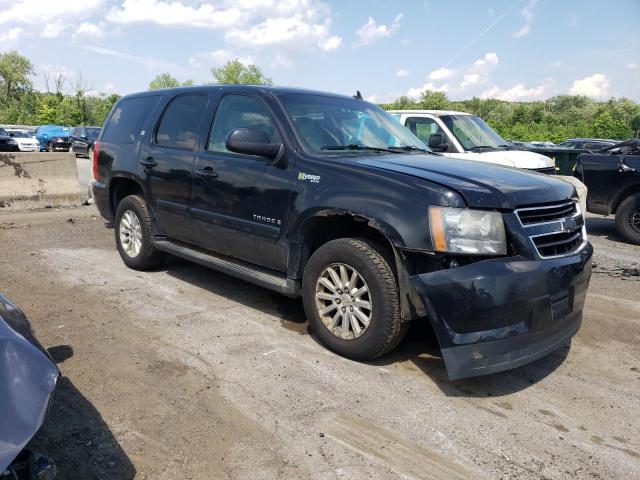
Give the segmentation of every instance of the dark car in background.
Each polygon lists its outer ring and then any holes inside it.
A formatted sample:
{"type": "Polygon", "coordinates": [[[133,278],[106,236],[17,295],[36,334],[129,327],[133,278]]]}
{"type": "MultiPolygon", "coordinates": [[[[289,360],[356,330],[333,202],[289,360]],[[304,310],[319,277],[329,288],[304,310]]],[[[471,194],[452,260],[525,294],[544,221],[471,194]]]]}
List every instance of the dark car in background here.
{"type": "Polygon", "coordinates": [[[574,139],[569,139],[558,144],[554,147],[562,148],[580,150],[597,151],[615,145],[619,140],[588,138],[572,138],[574,139]]]}
{"type": "Polygon", "coordinates": [[[9,135],[10,134],[3,129],[5,128],[0,127],[0,152],[15,152],[19,151],[19,146],[17,141],[9,135]]]}
{"type": "Polygon", "coordinates": [[[578,156],[575,174],[588,188],[587,203],[587,210],[593,213],[605,215],[615,214],[616,228],[620,235],[631,243],[640,244],[640,140],[631,140],[619,143],[596,153],[583,153],[578,156]]]}
{"type": "Polygon", "coordinates": [[[41,151],[58,152],[62,151],[64,152],[68,151],[70,145],[69,140],[70,128],[56,125],[43,125],[36,128],[36,137],[40,144],[41,151]]]}
{"type": "Polygon", "coordinates": [[[77,156],[81,156],[90,157],[94,143],[100,132],[100,127],[90,126],[78,126],[72,130],[70,137],[70,144],[69,151],[73,153],[77,156]]]}

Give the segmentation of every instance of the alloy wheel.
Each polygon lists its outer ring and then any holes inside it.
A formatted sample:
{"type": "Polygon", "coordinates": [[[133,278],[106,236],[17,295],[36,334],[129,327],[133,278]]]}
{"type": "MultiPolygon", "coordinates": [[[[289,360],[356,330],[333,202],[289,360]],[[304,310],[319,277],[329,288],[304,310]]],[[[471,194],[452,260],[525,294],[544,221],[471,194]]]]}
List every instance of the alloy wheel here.
{"type": "Polygon", "coordinates": [[[356,269],[344,263],[334,263],[324,269],[317,280],[315,297],[318,314],[326,328],[337,337],[346,340],[352,340],[358,338],[366,331],[370,324],[373,310],[371,295],[369,288],[364,279],[356,269]]]}
{"type": "Polygon", "coordinates": [[[131,210],[126,210],[121,218],[119,228],[120,242],[125,253],[132,258],[136,257],[140,252],[142,245],[142,226],[136,214],[131,210]]]}

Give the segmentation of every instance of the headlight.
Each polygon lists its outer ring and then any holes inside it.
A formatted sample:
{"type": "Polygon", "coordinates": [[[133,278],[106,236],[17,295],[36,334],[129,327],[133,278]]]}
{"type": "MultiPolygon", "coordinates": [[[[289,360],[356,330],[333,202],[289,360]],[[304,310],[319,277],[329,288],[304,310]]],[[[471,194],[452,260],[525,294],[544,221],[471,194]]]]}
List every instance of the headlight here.
{"type": "Polygon", "coordinates": [[[503,220],[500,212],[430,206],[429,213],[431,238],[435,250],[441,252],[481,255],[506,255],[506,240],[503,220]]]}

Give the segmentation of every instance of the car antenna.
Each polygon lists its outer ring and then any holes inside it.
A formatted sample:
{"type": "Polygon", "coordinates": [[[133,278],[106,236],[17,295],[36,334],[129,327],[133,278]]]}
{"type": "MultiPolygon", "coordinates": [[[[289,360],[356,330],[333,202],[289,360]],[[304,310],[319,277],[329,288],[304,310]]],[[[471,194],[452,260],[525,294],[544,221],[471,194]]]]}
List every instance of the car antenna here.
{"type": "Polygon", "coordinates": [[[359,100],[363,100],[363,98],[360,91],[358,90],[357,89],[356,95],[353,96],[353,98],[359,100]]]}

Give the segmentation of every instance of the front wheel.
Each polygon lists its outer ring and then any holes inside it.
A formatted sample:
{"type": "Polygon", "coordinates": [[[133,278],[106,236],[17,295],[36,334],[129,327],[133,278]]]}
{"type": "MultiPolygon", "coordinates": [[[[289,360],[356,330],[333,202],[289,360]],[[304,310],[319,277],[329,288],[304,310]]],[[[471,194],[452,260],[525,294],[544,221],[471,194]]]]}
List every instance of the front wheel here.
{"type": "Polygon", "coordinates": [[[116,244],[121,257],[125,264],[129,267],[136,270],[148,270],[158,267],[164,259],[164,253],[156,249],[153,243],[151,220],[150,214],[145,200],[140,195],[131,195],[124,198],[117,206],[114,225],[116,244]]]}
{"type": "Polygon", "coordinates": [[[629,196],[621,202],[616,211],[615,221],[618,232],[623,238],[632,243],[636,244],[640,244],[640,192],[629,196]]]}
{"type": "Polygon", "coordinates": [[[366,239],[346,238],[331,241],[320,247],[311,257],[304,271],[302,295],[306,314],[317,337],[327,348],[343,356],[357,360],[371,360],[395,348],[405,335],[409,323],[401,322],[399,295],[396,279],[389,257],[380,246],[366,239]]]}
{"type": "Polygon", "coordinates": [[[54,149],[52,144],[50,143],[48,143],[46,147],[46,150],[49,152],[54,152],[54,149]]]}

